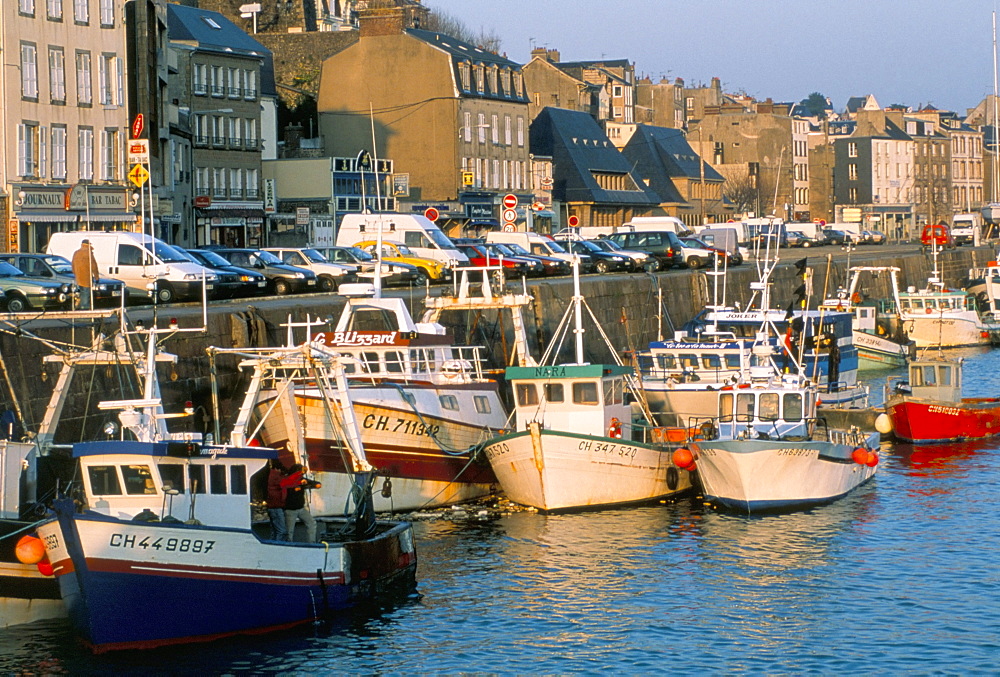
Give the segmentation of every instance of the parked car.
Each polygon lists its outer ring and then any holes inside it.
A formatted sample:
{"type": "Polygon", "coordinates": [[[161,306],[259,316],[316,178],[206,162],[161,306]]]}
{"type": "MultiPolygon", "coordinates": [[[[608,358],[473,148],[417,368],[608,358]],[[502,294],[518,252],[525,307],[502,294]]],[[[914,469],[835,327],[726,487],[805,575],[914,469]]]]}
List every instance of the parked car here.
{"type": "Polygon", "coordinates": [[[313,248],[287,248],[269,247],[264,249],[280,258],[285,264],[312,270],[317,276],[319,289],[326,292],[336,291],[341,284],[357,282],[358,265],[329,261],[321,252],[313,248]]]}
{"type": "Polygon", "coordinates": [[[861,232],[860,244],[884,244],[886,241],[886,236],[881,231],[873,230],[866,230],[861,232]]]}
{"type": "Polygon", "coordinates": [[[626,249],[648,252],[655,260],[657,265],[651,266],[652,270],[657,270],[675,265],[679,266],[683,264],[683,245],[674,231],[641,231],[639,232],[618,232],[604,238],[615,242],[626,249]]]}
{"type": "Polygon", "coordinates": [[[234,265],[213,250],[191,249],[185,251],[194,261],[216,272],[218,278],[215,289],[217,298],[236,298],[257,295],[266,293],[268,286],[268,280],[262,273],[234,265]]]}
{"type": "Polygon", "coordinates": [[[850,233],[836,229],[828,228],[822,231],[825,239],[825,244],[831,245],[842,246],[852,241],[853,239],[850,233]]]}
{"type": "Polygon", "coordinates": [[[826,244],[825,236],[822,240],[806,233],[798,231],[788,230],[786,233],[786,239],[788,247],[795,247],[808,248],[820,246],[826,244]]]}
{"type": "MultiPolygon", "coordinates": [[[[334,262],[355,265],[359,268],[358,277],[374,280],[377,261],[373,255],[355,246],[332,246],[318,249],[329,260],[334,262]]],[[[424,286],[427,281],[427,275],[417,266],[399,262],[383,262],[382,269],[382,286],[407,285],[424,286]]]]}
{"type": "Polygon", "coordinates": [[[533,259],[542,263],[542,275],[568,275],[571,271],[571,266],[569,262],[562,258],[547,255],[540,253],[530,252],[519,244],[510,242],[506,243],[496,242],[492,243],[488,242],[483,245],[494,255],[515,256],[533,259]]]}
{"type": "MultiPolygon", "coordinates": [[[[62,256],[41,254],[5,254],[0,256],[0,260],[14,266],[29,276],[42,278],[69,285],[71,293],[77,293],[76,283],[71,262],[62,256]]],[[[101,277],[92,289],[94,307],[106,307],[119,305],[125,292],[125,283],[113,278],[101,277]]]]}
{"type": "Polygon", "coordinates": [[[706,265],[713,265],[713,261],[715,257],[719,257],[728,264],[728,256],[725,250],[710,246],[696,237],[681,237],[680,239],[683,245],[683,254],[686,267],[696,269],[706,265]]]}
{"type": "Polygon", "coordinates": [[[214,251],[232,264],[243,268],[247,268],[261,273],[268,279],[268,290],[278,295],[283,295],[316,291],[318,287],[317,277],[315,273],[310,270],[285,264],[276,256],[269,252],[252,249],[239,249],[221,248],[214,251]]]}
{"type": "Polygon", "coordinates": [[[932,245],[943,248],[951,249],[957,247],[952,237],[950,228],[946,225],[942,224],[928,224],[923,227],[921,235],[921,247],[923,252],[932,245]]]}
{"type": "MultiPolygon", "coordinates": [[[[419,256],[403,243],[383,240],[381,256],[382,260],[394,263],[398,262],[413,265],[420,269],[433,282],[449,281],[452,277],[452,268],[443,262],[437,260],[419,256]]],[[[372,255],[376,254],[377,241],[360,241],[356,246],[372,255]]],[[[465,260],[465,256],[456,250],[455,254],[465,260]]]]}
{"type": "Polygon", "coordinates": [[[591,259],[591,265],[590,270],[601,274],[614,271],[629,271],[632,266],[632,259],[623,255],[607,251],[587,240],[568,240],[563,242],[564,247],[570,252],[580,255],[585,255],[591,259]]]}
{"type": "Polygon", "coordinates": [[[483,244],[456,242],[457,249],[469,258],[469,265],[478,267],[497,266],[503,266],[505,271],[517,277],[524,275],[542,275],[542,265],[539,261],[515,256],[501,256],[489,251],[483,244]]]}
{"type": "Polygon", "coordinates": [[[29,276],[9,263],[0,262],[0,301],[7,312],[16,313],[39,309],[72,309],[72,299],[73,289],[70,284],[29,276]]]}
{"type": "Polygon", "coordinates": [[[630,270],[634,272],[645,269],[651,258],[649,254],[645,252],[628,250],[624,249],[615,242],[601,238],[589,240],[589,241],[607,252],[615,253],[622,256],[627,257],[630,261],[630,270]]]}

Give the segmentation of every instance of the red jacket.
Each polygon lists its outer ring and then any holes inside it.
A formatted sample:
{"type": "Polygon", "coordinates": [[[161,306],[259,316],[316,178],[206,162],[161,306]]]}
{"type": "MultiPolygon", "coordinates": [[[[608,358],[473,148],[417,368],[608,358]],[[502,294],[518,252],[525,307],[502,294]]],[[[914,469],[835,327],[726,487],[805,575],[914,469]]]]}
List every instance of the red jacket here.
{"type": "Polygon", "coordinates": [[[281,480],[280,486],[286,490],[284,507],[288,510],[295,510],[302,509],[305,504],[305,492],[303,486],[304,473],[301,470],[288,476],[281,480]]]}
{"type": "Polygon", "coordinates": [[[285,490],[282,486],[283,474],[276,468],[272,468],[269,473],[267,491],[267,508],[285,508],[285,490]]]}

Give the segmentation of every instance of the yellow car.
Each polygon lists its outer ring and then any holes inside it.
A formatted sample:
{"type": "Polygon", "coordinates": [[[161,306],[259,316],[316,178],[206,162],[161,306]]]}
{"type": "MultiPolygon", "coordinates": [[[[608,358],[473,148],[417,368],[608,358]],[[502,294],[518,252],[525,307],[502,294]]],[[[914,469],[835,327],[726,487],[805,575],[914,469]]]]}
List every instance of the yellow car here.
{"type": "MultiPolygon", "coordinates": [[[[452,274],[450,268],[435,260],[418,256],[403,243],[382,240],[382,261],[404,263],[418,267],[433,282],[445,281],[451,279],[452,274]]],[[[377,242],[371,240],[359,242],[354,245],[374,256],[376,254],[377,242]]]]}

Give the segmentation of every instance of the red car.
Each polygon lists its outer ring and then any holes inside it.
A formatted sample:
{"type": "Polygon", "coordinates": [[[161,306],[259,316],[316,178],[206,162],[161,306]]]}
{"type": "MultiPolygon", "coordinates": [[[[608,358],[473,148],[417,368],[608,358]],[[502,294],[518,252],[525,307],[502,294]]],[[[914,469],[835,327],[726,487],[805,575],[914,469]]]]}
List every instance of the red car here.
{"type": "Polygon", "coordinates": [[[941,224],[929,224],[924,226],[921,235],[921,240],[922,250],[924,251],[933,244],[936,247],[952,249],[956,246],[952,237],[950,229],[947,225],[941,224]]]}
{"type": "Polygon", "coordinates": [[[496,266],[502,265],[508,273],[512,272],[516,275],[527,275],[532,274],[532,262],[516,257],[506,257],[502,258],[490,255],[482,244],[459,243],[454,246],[469,258],[469,265],[477,267],[496,266]]]}

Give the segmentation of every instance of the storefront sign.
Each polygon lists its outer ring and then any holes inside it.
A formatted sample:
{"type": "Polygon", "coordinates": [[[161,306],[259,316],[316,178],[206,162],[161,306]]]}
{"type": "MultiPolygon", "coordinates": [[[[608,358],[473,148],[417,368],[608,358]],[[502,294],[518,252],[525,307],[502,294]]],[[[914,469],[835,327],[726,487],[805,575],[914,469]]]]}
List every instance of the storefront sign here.
{"type": "Polygon", "coordinates": [[[263,203],[265,213],[276,213],[276,179],[264,179],[263,184],[263,203]]]}
{"type": "Polygon", "coordinates": [[[487,219],[494,218],[493,204],[466,204],[465,207],[468,218],[473,219],[487,219]]]}
{"type": "Polygon", "coordinates": [[[393,175],[392,179],[393,183],[393,195],[396,197],[404,197],[409,195],[409,180],[410,176],[409,173],[399,173],[393,175]]]}

